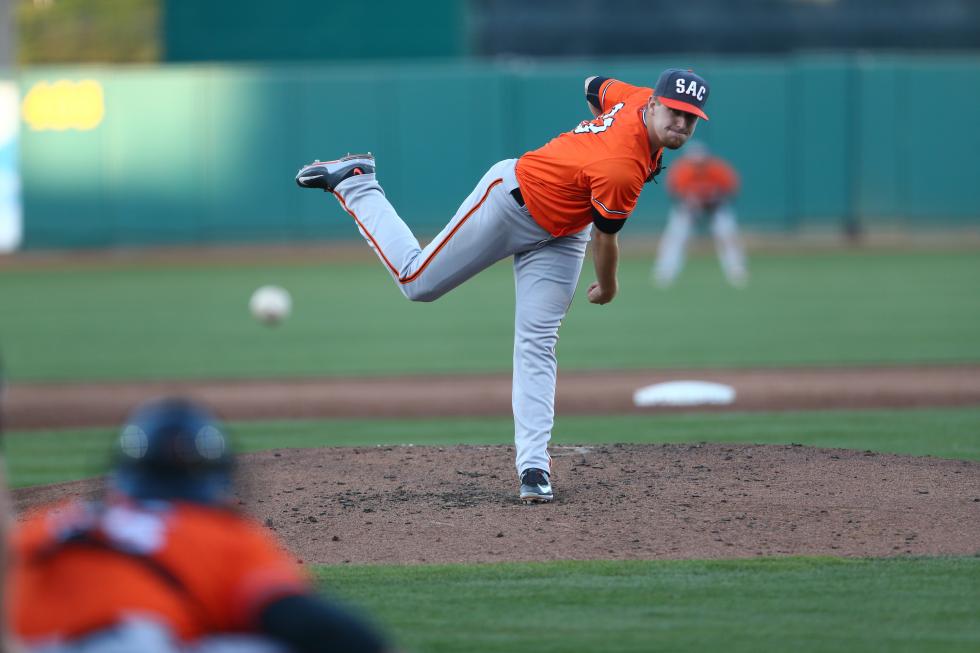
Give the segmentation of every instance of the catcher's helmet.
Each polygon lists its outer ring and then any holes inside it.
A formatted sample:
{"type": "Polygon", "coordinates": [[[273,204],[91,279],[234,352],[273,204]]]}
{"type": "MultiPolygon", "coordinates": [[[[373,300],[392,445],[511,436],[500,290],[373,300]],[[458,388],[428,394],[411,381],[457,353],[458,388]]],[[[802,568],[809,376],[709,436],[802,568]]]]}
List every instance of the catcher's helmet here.
{"type": "Polygon", "coordinates": [[[233,455],[222,426],[209,410],[188,400],[170,398],[149,402],[137,408],[122,426],[116,449],[116,461],[110,479],[111,487],[126,496],[137,499],[181,500],[206,504],[221,504],[230,499],[232,490],[233,455]]]}

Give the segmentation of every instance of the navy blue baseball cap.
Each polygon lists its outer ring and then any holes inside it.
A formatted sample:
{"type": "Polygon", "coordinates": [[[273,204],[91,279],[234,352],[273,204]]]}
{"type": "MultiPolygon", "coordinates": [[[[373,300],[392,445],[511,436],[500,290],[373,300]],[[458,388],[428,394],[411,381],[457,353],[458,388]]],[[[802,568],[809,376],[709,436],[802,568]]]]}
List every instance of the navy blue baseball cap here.
{"type": "Polygon", "coordinates": [[[180,500],[203,504],[224,504],[232,497],[234,460],[229,441],[220,422],[205,406],[181,398],[165,398],[143,404],[130,415],[123,427],[117,442],[114,470],[110,477],[110,485],[124,496],[139,500],[180,500]]]}
{"type": "Polygon", "coordinates": [[[671,68],[662,72],[654,89],[654,96],[663,104],[673,109],[694,114],[705,120],[709,119],[703,110],[709,94],[709,87],[704,79],[690,70],[671,68]]]}

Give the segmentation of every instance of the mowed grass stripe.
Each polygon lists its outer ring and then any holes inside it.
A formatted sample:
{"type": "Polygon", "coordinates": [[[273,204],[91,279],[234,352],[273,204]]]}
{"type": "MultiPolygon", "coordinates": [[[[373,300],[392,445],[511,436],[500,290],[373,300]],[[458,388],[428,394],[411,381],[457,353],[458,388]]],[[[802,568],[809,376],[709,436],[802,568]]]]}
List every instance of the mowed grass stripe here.
{"type": "MultiPolygon", "coordinates": [[[[15,381],[38,380],[167,379],[506,372],[511,368],[514,310],[513,265],[503,261],[433,304],[406,302],[377,262],[325,262],[289,265],[123,266],[113,269],[77,268],[4,270],[0,277],[0,337],[7,374],[15,381]],[[278,328],[264,327],[250,318],[246,308],[251,291],[267,282],[286,286],[294,297],[294,314],[278,328]]],[[[619,296],[608,306],[590,305],[581,287],[562,326],[559,357],[564,370],[669,367],[730,367],[980,361],[980,302],[976,301],[976,279],[980,278],[980,252],[855,252],[754,255],[750,287],[736,291],[725,285],[713,256],[695,256],[675,287],[662,292],[649,283],[650,256],[622,260],[619,296]]],[[[588,263],[580,279],[583,287],[595,277],[588,263]]]]}
{"type": "Polygon", "coordinates": [[[796,653],[884,651],[915,653],[973,651],[980,649],[980,558],[906,558],[882,559],[771,558],[754,560],[692,561],[586,562],[478,565],[317,567],[316,572],[324,590],[367,610],[389,629],[399,644],[410,650],[433,652],[466,651],[501,653],[525,650],[537,653],[704,651],[796,653]]]}
{"type": "MultiPolygon", "coordinates": [[[[795,443],[819,447],[844,448],[913,455],[923,455],[980,461],[980,407],[878,411],[837,411],[647,415],[576,416],[558,417],[554,440],[555,444],[724,442],[784,444],[795,443]]],[[[495,444],[512,444],[513,427],[511,418],[362,420],[344,419],[231,423],[231,429],[241,452],[281,448],[304,448],[328,446],[495,444]]],[[[98,475],[107,468],[107,454],[115,434],[114,428],[11,432],[5,442],[12,485],[23,486],[64,481],[98,475]]]]}

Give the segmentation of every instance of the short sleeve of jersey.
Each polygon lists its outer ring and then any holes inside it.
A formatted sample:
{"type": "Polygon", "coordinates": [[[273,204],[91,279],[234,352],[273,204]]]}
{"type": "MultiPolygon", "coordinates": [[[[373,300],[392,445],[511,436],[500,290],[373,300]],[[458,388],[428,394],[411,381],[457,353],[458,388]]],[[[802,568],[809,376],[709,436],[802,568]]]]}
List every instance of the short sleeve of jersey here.
{"type": "Polygon", "coordinates": [[[638,91],[642,90],[642,87],[637,87],[615,79],[610,78],[603,81],[598,90],[597,94],[602,112],[607,112],[613,106],[638,91]]]}
{"type": "Polygon", "coordinates": [[[596,211],[605,218],[613,220],[625,220],[635,208],[644,180],[629,160],[612,159],[597,162],[586,167],[584,171],[588,178],[591,191],[591,202],[596,211]]]}
{"type": "Polygon", "coordinates": [[[228,588],[228,616],[230,623],[239,628],[254,628],[261,611],[271,602],[289,595],[309,593],[309,584],[292,557],[267,533],[258,526],[248,523],[236,532],[238,543],[234,550],[233,568],[228,588]]]}

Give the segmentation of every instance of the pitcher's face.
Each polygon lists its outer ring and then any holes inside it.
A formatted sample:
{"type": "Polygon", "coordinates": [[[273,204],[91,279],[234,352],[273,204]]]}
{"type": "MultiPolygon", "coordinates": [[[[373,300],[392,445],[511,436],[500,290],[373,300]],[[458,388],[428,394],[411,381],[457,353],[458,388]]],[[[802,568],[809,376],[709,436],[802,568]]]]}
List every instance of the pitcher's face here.
{"type": "Polygon", "coordinates": [[[646,109],[648,133],[651,137],[651,141],[659,142],[663,147],[670,149],[677,149],[684,145],[694,133],[699,119],[696,115],[668,107],[652,98],[646,109]]]}

